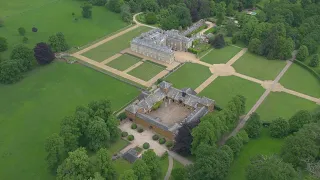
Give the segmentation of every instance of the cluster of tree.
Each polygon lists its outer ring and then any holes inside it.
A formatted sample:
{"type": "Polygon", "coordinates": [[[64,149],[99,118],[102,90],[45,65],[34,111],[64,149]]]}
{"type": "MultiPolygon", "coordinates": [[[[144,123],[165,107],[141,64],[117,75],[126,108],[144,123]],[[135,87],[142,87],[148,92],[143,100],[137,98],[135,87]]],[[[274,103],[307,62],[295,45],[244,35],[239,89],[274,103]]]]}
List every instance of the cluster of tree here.
{"type": "Polygon", "coordinates": [[[251,138],[258,138],[260,135],[262,127],[262,123],[260,119],[260,117],[257,113],[253,112],[255,113],[252,113],[250,117],[246,123],[245,130],[248,134],[248,137],[251,138]]]}
{"type": "Polygon", "coordinates": [[[112,114],[111,106],[110,101],[106,100],[101,100],[99,101],[93,101],[86,106],[88,107],[82,106],[77,107],[74,115],[66,117],[62,120],[59,135],[55,134],[49,137],[47,140],[45,147],[47,154],[47,160],[49,169],[54,172],[59,164],[61,163],[61,159],[63,159],[63,154],[73,151],[80,147],[85,147],[94,152],[102,148],[108,147],[111,143],[117,141],[120,136],[120,131],[117,126],[118,122],[112,114]]]}
{"type": "Polygon", "coordinates": [[[48,40],[48,43],[51,48],[53,52],[60,52],[65,51],[69,49],[69,47],[66,41],[63,33],[59,32],[55,34],[50,36],[48,40]]]}
{"type": "Polygon", "coordinates": [[[249,138],[247,132],[244,130],[242,130],[238,132],[236,136],[233,136],[227,140],[226,145],[228,145],[232,150],[235,157],[238,156],[244,144],[248,143],[249,142],[249,138]]]}
{"type": "Polygon", "coordinates": [[[219,49],[223,48],[226,44],[224,39],[223,34],[217,34],[217,35],[209,39],[209,42],[214,48],[219,49]]]}
{"type": "Polygon", "coordinates": [[[239,117],[245,113],[245,99],[242,95],[238,95],[234,97],[230,100],[224,109],[218,112],[210,113],[203,117],[199,125],[192,130],[192,134],[193,138],[191,151],[193,154],[201,143],[214,146],[219,139],[227,132],[233,129],[238,123],[239,117]]]}

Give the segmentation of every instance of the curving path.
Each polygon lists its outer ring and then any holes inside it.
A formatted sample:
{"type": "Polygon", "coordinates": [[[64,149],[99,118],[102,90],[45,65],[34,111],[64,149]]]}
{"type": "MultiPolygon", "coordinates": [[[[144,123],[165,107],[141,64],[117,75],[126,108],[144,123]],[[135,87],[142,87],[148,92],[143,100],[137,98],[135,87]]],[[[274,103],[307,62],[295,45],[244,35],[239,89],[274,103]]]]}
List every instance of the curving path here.
{"type": "Polygon", "coordinates": [[[170,155],[168,156],[169,160],[169,164],[167,172],[165,177],[164,180],[169,180],[169,178],[170,178],[173,166],[173,159],[170,155]]]}

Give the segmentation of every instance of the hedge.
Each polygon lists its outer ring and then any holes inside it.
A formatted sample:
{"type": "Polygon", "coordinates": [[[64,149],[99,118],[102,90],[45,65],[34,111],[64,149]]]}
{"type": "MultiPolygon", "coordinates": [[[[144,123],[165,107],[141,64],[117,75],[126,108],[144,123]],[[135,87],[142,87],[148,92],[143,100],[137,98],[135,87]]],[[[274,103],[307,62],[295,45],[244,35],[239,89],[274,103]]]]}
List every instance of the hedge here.
{"type": "Polygon", "coordinates": [[[143,148],[145,149],[149,149],[150,145],[150,144],[146,142],[146,143],[143,144],[143,148]]]}
{"type": "Polygon", "coordinates": [[[307,70],[313,74],[319,81],[320,83],[320,74],[319,74],[314,70],[307,65],[302,62],[298,60],[294,60],[293,62],[307,70]]]}
{"type": "Polygon", "coordinates": [[[121,135],[123,137],[127,137],[128,135],[128,133],[126,132],[122,132],[121,135]]]}
{"type": "Polygon", "coordinates": [[[139,127],[137,131],[140,133],[141,133],[145,130],[143,128],[139,127]]]}
{"type": "Polygon", "coordinates": [[[152,138],[154,140],[158,140],[159,138],[159,136],[157,135],[153,135],[152,138]]]}
{"type": "Polygon", "coordinates": [[[160,144],[162,144],[166,143],[166,139],[164,138],[160,138],[159,141],[160,144]]]}
{"type": "Polygon", "coordinates": [[[194,48],[188,48],[188,52],[198,55],[196,54],[200,53],[200,51],[194,48]]]}
{"type": "Polygon", "coordinates": [[[137,127],[137,125],[133,123],[131,126],[131,129],[136,129],[137,127]]]}
{"type": "Polygon", "coordinates": [[[134,140],[134,136],[132,135],[130,135],[126,138],[130,141],[134,140]]]}
{"type": "Polygon", "coordinates": [[[170,148],[171,147],[173,146],[173,142],[171,141],[167,141],[166,143],[166,147],[170,148]]]}

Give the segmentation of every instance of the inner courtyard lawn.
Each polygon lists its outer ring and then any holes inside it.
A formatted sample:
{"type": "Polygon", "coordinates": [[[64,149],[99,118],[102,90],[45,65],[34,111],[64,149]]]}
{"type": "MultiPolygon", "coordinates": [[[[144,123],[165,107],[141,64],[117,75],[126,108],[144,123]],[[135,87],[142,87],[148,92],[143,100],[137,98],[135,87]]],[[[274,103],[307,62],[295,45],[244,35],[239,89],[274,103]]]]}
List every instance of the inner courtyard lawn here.
{"type": "Polygon", "coordinates": [[[70,0],[56,1],[43,0],[45,1],[35,0],[28,1],[16,0],[10,1],[0,0],[0,11],[2,14],[2,4],[6,4],[4,8],[9,7],[13,9],[12,11],[17,11],[17,13],[3,12],[8,15],[12,14],[12,16],[3,18],[4,26],[0,28],[0,35],[7,38],[9,45],[9,49],[4,52],[3,56],[8,57],[14,45],[22,43],[22,36],[20,36],[17,29],[23,26],[26,30],[26,36],[29,40],[27,44],[30,48],[34,47],[36,43],[43,42],[47,42],[50,35],[52,35],[58,32],[62,32],[65,36],[67,42],[70,47],[75,47],[84,45],[101,37],[109,34],[127,26],[126,22],[123,22],[119,14],[111,12],[104,7],[93,6],[92,10],[93,14],[91,19],[83,19],[81,13],[82,9],[80,7],[83,2],[70,0]],[[38,32],[35,33],[31,31],[32,27],[38,28],[38,32]],[[23,6],[27,3],[27,4],[33,4],[29,6],[23,6]],[[76,13],[73,18],[72,13],[76,13]],[[79,20],[74,20],[76,18],[79,20]]]}
{"type": "Polygon", "coordinates": [[[227,46],[221,49],[214,49],[208,53],[208,54],[201,58],[201,62],[202,61],[212,64],[224,64],[227,62],[240,51],[241,51],[241,49],[237,47],[231,46],[227,46]]]}
{"type": "Polygon", "coordinates": [[[293,115],[300,110],[307,110],[311,111],[315,109],[315,108],[320,106],[316,104],[317,103],[311,101],[294,96],[283,92],[271,92],[265,100],[260,106],[257,110],[257,112],[260,116],[262,120],[262,121],[266,121],[269,122],[273,120],[278,117],[282,117],[288,119],[293,115]]]}
{"type": "Polygon", "coordinates": [[[284,87],[312,96],[320,98],[320,82],[312,73],[307,70],[296,64],[292,64],[288,70],[281,79],[280,82],[284,87]]]}
{"type": "Polygon", "coordinates": [[[182,66],[176,71],[166,78],[165,80],[171,83],[173,83],[173,86],[177,88],[182,88],[189,87],[193,89],[195,89],[200,85],[208,78],[212,75],[208,67],[197,64],[191,63],[187,63],[182,66]]]}
{"type": "Polygon", "coordinates": [[[106,65],[109,66],[118,70],[123,71],[135,64],[139,62],[141,59],[137,57],[127,54],[124,54],[122,55],[118,58],[113,60],[106,65]]]}
{"type": "Polygon", "coordinates": [[[205,96],[215,100],[216,103],[223,108],[227,105],[227,104],[232,98],[233,97],[237,95],[243,95],[246,99],[246,112],[248,112],[253,106],[263,93],[265,91],[260,85],[250,81],[234,76],[228,76],[224,77],[219,77],[216,79],[200,93],[201,96],[205,96]]]}
{"type": "Polygon", "coordinates": [[[282,60],[269,60],[264,57],[255,55],[251,53],[248,52],[245,54],[232,65],[236,70],[239,73],[243,74],[262,80],[274,80],[276,77],[286,65],[286,62],[282,60]]]}
{"type": "Polygon", "coordinates": [[[148,27],[139,27],[137,28],[132,30],[116,38],[101,45],[82,54],[83,55],[93,60],[100,62],[112,56],[129,47],[130,47],[130,42],[134,37],[138,36],[142,33],[147,31],[151,29],[148,27]]]}
{"type": "Polygon", "coordinates": [[[164,68],[153,63],[151,63],[147,61],[145,61],[140,65],[129,72],[127,73],[129,74],[145,81],[147,81],[151,79],[156,75],[162,71],[164,70],[164,68]]]}
{"type": "Polygon", "coordinates": [[[91,101],[107,98],[111,101],[113,110],[117,110],[126,104],[140,93],[137,89],[108,76],[78,64],[68,64],[64,62],[54,62],[52,64],[38,68],[30,72],[22,81],[12,85],[0,85],[0,140],[1,144],[0,149],[0,154],[1,158],[0,165],[0,179],[24,179],[29,180],[56,179],[47,170],[47,165],[45,160],[44,143],[45,139],[53,133],[58,133],[60,125],[60,121],[67,115],[72,115],[78,105],[85,105],[91,101]]]}
{"type": "Polygon", "coordinates": [[[229,168],[229,173],[226,179],[227,180],[245,180],[245,174],[246,168],[249,164],[250,162],[250,158],[260,154],[265,155],[270,155],[279,153],[284,140],[282,139],[277,139],[271,138],[269,134],[269,130],[267,128],[263,128],[262,132],[259,138],[257,139],[250,139],[249,143],[244,145],[238,157],[236,157],[230,169],[229,168]]]}

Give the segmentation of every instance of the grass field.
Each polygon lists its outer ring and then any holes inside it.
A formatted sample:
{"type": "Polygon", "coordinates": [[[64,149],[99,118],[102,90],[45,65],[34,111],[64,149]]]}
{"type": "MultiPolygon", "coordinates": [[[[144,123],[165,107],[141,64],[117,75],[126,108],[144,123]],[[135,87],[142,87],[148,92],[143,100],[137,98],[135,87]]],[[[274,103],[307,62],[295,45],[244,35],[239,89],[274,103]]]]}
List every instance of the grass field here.
{"type": "Polygon", "coordinates": [[[312,73],[307,70],[296,64],[292,64],[289,69],[284,75],[281,79],[280,82],[284,87],[312,96],[320,98],[320,82],[312,73]]]}
{"type": "Polygon", "coordinates": [[[130,144],[129,143],[129,142],[125,140],[121,139],[116,142],[110,145],[110,147],[108,147],[108,151],[109,151],[111,155],[118,153],[119,151],[123,149],[130,144]]]}
{"type": "Polygon", "coordinates": [[[227,180],[245,180],[245,173],[247,165],[249,165],[250,161],[250,157],[251,158],[259,154],[266,155],[270,155],[279,153],[281,149],[281,147],[283,143],[283,139],[277,139],[271,138],[269,134],[268,129],[264,128],[261,135],[258,139],[250,139],[249,143],[243,146],[239,155],[234,161],[230,169],[229,168],[229,173],[226,179],[227,180]]]}
{"type": "Polygon", "coordinates": [[[268,60],[264,57],[255,55],[251,53],[248,52],[245,54],[232,65],[236,70],[237,72],[262,80],[274,80],[275,78],[280,72],[284,67],[286,65],[285,61],[279,60],[268,60]]]}
{"type": "Polygon", "coordinates": [[[129,74],[145,81],[147,81],[149,80],[159,73],[165,69],[161,66],[159,66],[153,63],[148,62],[144,62],[144,63],[140,65],[134,69],[127,73],[129,74]]]}
{"type": "Polygon", "coordinates": [[[203,61],[212,64],[224,64],[227,62],[240,51],[241,51],[241,49],[233,46],[227,46],[221,49],[213,49],[212,51],[202,58],[201,57],[201,61],[203,61]]]}
{"type": "Polygon", "coordinates": [[[113,164],[117,173],[117,174],[121,175],[119,174],[123,174],[124,171],[132,169],[132,164],[131,164],[127,161],[124,159],[120,158],[113,162],[113,164]]]}
{"type": "Polygon", "coordinates": [[[53,64],[36,69],[29,73],[21,82],[11,85],[0,85],[0,140],[1,144],[0,149],[0,154],[1,158],[0,165],[0,179],[22,179],[31,180],[55,179],[47,171],[45,159],[44,144],[45,139],[53,133],[59,131],[59,124],[62,118],[73,113],[77,105],[85,105],[91,101],[106,98],[111,100],[113,110],[117,110],[138,95],[139,91],[135,88],[103,74],[77,64],[69,64],[61,62],[55,62],[53,64]]]}
{"type": "Polygon", "coordinates": [[[166,78],[166,81],[173,83],[173,86],[177,88],[182,88],[189,87],[193,89],[195,89],[200,85],[209,77],[212,75],[208,67],[197,64],[190,63],[186,63],[176,71],[166,78]]]}
{"type": "Polygon", "coordinates": [[[122,55],[118,58],[113,60],[106,65],[109,66],[118,70],[123,71],[135,64],[139,62],[141,59],[137,57],[131,55],[125,54],[123,55],[122,55]]]}
{"type": "Polygon", "coordinates": [[[102,61],[129,47],[130,46],[130,42],[134,37],[138,36],[142,33],[147,31],[151,29],[147,27],[139,27],[137,28],[132,30],[118,37],[91,50],[82,54],[83,55],[93,60],[101,62],[102,61]]]}
{"type": "Polygon", "coordinates": [[[0,0],[0,16],[9,16],[4,18],[3,17],[4,25],[5,26],[0,28],[0,35],[7,38],[9,45],[9,50],[6,51],[3,56],[7,58],[14,45],[22,43],[22,37],[18,33],[18,28],[23,26],[26,30],[26,36],[30,41],[26,44],[30,47],[33,48],[36,43],[43,42],[47,42],[49,36],[59,32],[64,33],[66,40],[70,47],[79,46],[84,45],[101,37],[109,34],[127,26],[126,22],[123,22],[119,14],[113,13],[109,11],[104,7],[98,7],[94,6],[92,10],[93,14],[92,19],[85,19],[81,17],[81,8],[82,2],[71,0],[58,1],[60,0],[33,0],[29,1],[15,0],[10,1],[0,0]],[[38,28],[38,32],[34,33],[31,31],[32,27],[38,28]],[[75,13],[75,17],[79,20],[75,21],[72,15],[73,11],[75,13]]]}
{"type": "Polygon", "coordinates": [[[231,99],[233,97],[237,95],[243,95],[246,99],[246,111],[248,112],[256,102],[263,93],[265,91],[260,85],[244,79],[234,76],[230,76],[226,77],[219,77],[215,80],[199,94],[202,96],[206,96],[215,100],[217,104],[223,108],[231,99]]]}
{"type": "Polygon", "coordinates": [[[271,92],[265,100],[260,106],[257,110],[257,112],[261,117],[262,121],[271,121],[278,117],[282,117],[288,119],[295,113],[300,110],[313,110],[317,107],[319,107],[320,106],[315,103],[286,93],[280,92],[271,92]]]}
{"type": "Polygon", "coordinates": [[[164,158],[161,158],[160,162],[161,174],[161,179],[160,177],[161,180],[164,179],[165,176],[168,169],[169,161],[168,157],[164,158]]]}

